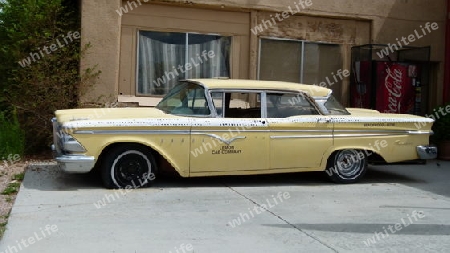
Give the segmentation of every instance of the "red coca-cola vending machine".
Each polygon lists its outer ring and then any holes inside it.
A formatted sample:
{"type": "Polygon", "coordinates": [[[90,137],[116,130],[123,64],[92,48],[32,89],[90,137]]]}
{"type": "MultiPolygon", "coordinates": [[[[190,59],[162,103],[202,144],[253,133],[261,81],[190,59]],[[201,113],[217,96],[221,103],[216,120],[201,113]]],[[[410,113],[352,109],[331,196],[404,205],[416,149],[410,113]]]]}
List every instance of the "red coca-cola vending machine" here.
{"type": "Polygon", "coordinates": [[[389,62],[376,62],[376,91],[377,101],[375,109],[384,113],[398,113],[415,114],[420,113],[420,98],[417,93],[416,87],[420,87],[420,76],[418,76],[418,66],[413,64],[389,62]]]}
{"type": "Polygon", "coordinates": [[[384,113],[402,113],[422,115],[427,111],[427,92],[428,82],[426,73],[429,62],[429,58],[427,52],[424,48],[413,48],[407,49],[412,51],[395,52],[380,59],[377,49],[383,50],[385,45],[364,45],[352,48],[352,60],[351,99],[350,103],[352,107],[374,109],[384,113]],[[420,60],[423,58],[427,60],[420,60]]]}

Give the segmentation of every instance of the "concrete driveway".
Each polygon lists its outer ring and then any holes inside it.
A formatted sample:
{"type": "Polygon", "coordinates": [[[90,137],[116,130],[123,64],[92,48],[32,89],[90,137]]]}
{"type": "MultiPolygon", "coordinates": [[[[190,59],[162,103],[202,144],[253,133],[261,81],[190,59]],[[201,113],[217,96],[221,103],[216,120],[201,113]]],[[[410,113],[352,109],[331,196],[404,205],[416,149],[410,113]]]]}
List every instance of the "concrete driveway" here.
{"type": "Polygon", "coordinates": [[[180,179],[168,178],[159,181],[151,188],[135,190],[130,192],[105,190],[100,183],[86,175],[74,175],[62,174],[53,166],[35,166],[28,171],[11,214],[5,235],[0,244],[0,252],[40,252],[53,253],[108,252],[133,253],[162,252],[172,253],[257,252],[448,252],[450,245],[450,162],[433,162],[423,165],[371,166],[366,178],[360,183],[351,185],[339,185],[328,183],[322,173],[305,173],[249,177],[223,177],[192,179],[180,179]]]}

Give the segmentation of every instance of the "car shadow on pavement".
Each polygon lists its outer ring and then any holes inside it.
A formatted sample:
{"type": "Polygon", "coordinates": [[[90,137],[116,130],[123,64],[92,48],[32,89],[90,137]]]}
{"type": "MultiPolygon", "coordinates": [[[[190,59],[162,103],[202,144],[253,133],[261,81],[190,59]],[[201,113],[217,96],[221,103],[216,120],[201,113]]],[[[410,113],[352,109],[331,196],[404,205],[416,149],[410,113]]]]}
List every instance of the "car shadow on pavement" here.
{"type": "MultiPolygon", "coordinates": [[[[182,178],[178,176],[161,176],[153,183],[153,187],[162,188],[208,187],[258,187],[265,186],[269,187],[278,186],[313,186],[336,185],[328,180],[327,175],[323,172],[303,172],[301,173],[275,174],[248,176],[222,176],[191,178],[182,178]]],[[[23,182],[24,187],[45,191],[75,191],[83,189],[102,189],[103,185],[98,175],[94,173],[84,174],[70,174],[60,171],[58,167],[54,165],[32,165],[27,171],[25,178],[23,182]]],[[[389,183],[423,183],[421,179],[416,179],[408,175],[395,173],[388,171],[373,170],[369,169],[366,175],[358,184],[389,183]]]]}
{"type": "Polygon", "coordinates": [[[44,191],[76,191],[82,189],[97,189],[102,187],[102,184],[99,178],[94,176],[90,173],[86,174],[70,174],[62,172],[56,165],[30,165],[27,170],[22,185],[22,187],[44,191]]]}
{"type": "Polygon", "coordinates": [[[416,165],[412,164],[408,165],[396,165],[376,166],[368,167],[370,168],[366,176],[363,180],[365,182],[382,183],[401,184],[405,186],[412,187],[417,189],[448,197],[450,197],[450,188],[448,187],[450,180],[450,161],[445,161],[433,160],[424,165],[416,165]]]}
{"type": "MultiPolygon", "coordinates": [[[[264,226],[283,228],[292,228],[292,225],[299,229],[304,230],[312,231],[333,232],[356,233],[363,234],[367,234],[374,235],[374,231],[383,232],[385,227],[386,229],[394,224],[377,224],[355,223],[323,223],[319,224],[275,224],[267,224],[264,226]]],[[[438,224],[417,224],[408,223],[407,229],[398,230],[394,235],[418,235],[435,236],[439,236],[450,235],[450,225],[438,224]]]]}

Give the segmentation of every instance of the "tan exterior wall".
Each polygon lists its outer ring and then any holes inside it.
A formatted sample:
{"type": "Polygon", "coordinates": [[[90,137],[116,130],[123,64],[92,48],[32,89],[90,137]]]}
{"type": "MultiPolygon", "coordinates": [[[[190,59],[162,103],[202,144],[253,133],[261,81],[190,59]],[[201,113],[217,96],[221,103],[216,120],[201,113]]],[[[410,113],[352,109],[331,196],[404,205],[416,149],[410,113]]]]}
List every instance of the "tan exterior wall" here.
{"type": "MultiPolygon", "coordinates": [[[[431,46],[431,60],[438,62],[437,66],[438,72],[436,78],[437,85],[431,99],[436,103],[440,103],[443,83],[443,69],[445,41],[446,0],[362,0],[358,1],[344,0],[311,0],[311,6],[304,9],[297,15],[278,23],[277,28],[265,31],[266,35],[275,36],[287,36],[300,39],[338,43],[343,45],[344,65],[350,67],[350,46],[368,43],[395,43],[397,39],[412,34],[427,22],[437,22],[440,28],[409,45],[414,46],[431,46]]],[[[130,47],[136,43],[130,40],[134,33],[132,24],[128,23],[134,16],[142,15],[146,4],[155,3],[170,6],[193,8],[192,12],[201,9],[207,9],[223,12],[235,12],[248,13],[250,20],[250,28],[272,14],[280,13],[296,6],[292,0],[229,0],[225,1],[213,0],[192,0],[188,1],[170,0],[140,0],[142,6],[121,17],[116,13],[121,1],[117,0],[91,1],[83,0],[83,23],[82,34],[85,42],[90,41],[93,46],[91,53],[83,61],[83,66],[97,64],[103,72],[96,86],[96,91],[83,99],[91,99],[100,94],[115,97],[119,94],[119,70],[119,46],[122,34],[122,46],[127,46],[126,50],[122,49],[122,57],[134,52],[130,47]]],[[[250,33],[247,71],[249,78],[256,78],[258,51],[258,37],[250,33]]],[[[124,61],[120,61],[122,64],[120,68],[121,73],[126,72],[133,76],[133,66],[123,65],[124,61]]],[[[348,96],[348,80],[345,80],[341,93],[348,96]]],[[[132,1],[123,1],[124,5],[132,1]]],[[[162,27],[168,23],[161,23],[162,27]]],[[[120,82],[125,81],[121,77],[120,82]]],[[[132,83],[132,80],[125,80],[132,83]]]]}
{"type": "Polygon", "coordinates": [[[81,42],[83,46],[90,43],[91,47],[86,51],[86,55],[81,59],[81,69],[94,68],[101,71],[99,78],[94,83],[90,83],[86,90],[84,90],[81,98],[81,102],[86,104],[95,103],[103,104],[107,102],[113,102],[117,100],[118,88],[119,58],[119,54],[121,22],[120,16],[116,12],[122,2],[119,0],[107,0],[97,1],[83,0],[81,9],[82,23],[81,33],[82,37],[81,42]]]}

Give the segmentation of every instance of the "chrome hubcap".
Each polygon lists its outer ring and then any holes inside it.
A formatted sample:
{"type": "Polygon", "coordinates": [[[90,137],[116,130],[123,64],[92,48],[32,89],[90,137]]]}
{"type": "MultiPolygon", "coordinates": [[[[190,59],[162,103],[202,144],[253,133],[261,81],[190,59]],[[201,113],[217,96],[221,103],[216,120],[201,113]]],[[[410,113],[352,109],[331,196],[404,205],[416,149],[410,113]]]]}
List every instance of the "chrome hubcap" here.
{"type": "Polygon", "coordinates": [[[335,160],[335,164],[336,168],[339,172],[340,175],[346,178],[350,178],[355,176],[356,175],[360,172],[362,167],[364,166],[365,158],[364,154],[361,154],[361,151],[351,150],[341,150],[337,155],[335,160]]]}

